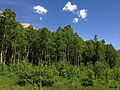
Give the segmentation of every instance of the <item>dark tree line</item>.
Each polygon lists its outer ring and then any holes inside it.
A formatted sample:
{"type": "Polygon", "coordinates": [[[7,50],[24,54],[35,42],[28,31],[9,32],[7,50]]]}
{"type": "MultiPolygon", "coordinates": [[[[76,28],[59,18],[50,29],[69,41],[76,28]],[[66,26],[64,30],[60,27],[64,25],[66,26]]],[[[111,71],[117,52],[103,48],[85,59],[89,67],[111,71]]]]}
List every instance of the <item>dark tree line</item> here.
{"type": "Polygon", "coordinates": [[[48,62],[50,63],[54,62],[56,63],[62,60],[65,60],[70,63],[77,66],[81,64],[79,63],[84,63],[84,65],[87,65],[89,62],[93,64],[94,65],[97,61],[107,63],[109,64],[110,68],[114,67],[119,60],[119,54],[118,56],[119,51],[117,52],[114,48],[112,44],[105,44],[105,40],[98,41],[97,36],[97,35],[94,36],[94,40],[92,40],[84,41],[78,34],[73,32],[73,30],[70,25],[65,26],[64,28],[60,27],[57,30],[57,31],[52,32],[46,28],[38,29],[36,29],[32,26],[26,27],[28,28],[23,28],[21,24],[20,23],[16,21],[16,15],[14,11],[10,11],[12,10],[10,8],[6,8],[6,9],[0,16],[0,63],[9,64],[13,64],[24,60],[28,60],[30,62],[34,64],[38,64],[40,62],[48,62]]]}

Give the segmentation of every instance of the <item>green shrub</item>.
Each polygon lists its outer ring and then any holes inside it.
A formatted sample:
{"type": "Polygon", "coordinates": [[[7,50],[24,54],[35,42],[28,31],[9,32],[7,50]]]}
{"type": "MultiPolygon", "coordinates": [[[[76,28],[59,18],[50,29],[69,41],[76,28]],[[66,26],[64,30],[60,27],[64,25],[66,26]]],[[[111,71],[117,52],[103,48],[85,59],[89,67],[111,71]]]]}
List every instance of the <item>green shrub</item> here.
{"type": "Polygon", "coordinates": [[[57,71],[54,65],[48,66],[49,65],[34,66],[30,64],[26,63],[20,63],[22,64],[18,66],[21,66],[21,69],[16,72],[20,72],[18,73],[19,79],[19,80],[18,84],[22,85],[29,84],[33,84],[31,85],[37,84],[39,87],[40,82],[43,86],[52,86],[53,85],[55,80],[54,77],[56,74],[57,76],[57,71]]]}
{"type": "Polygon", "coordinates": [[[94,83],[91,79],[85,78],[84,79],[83,77],[82,82],[81,84],[86,87],[87,86],[93,86],[94,84],[94,83]]]}
{"type": "Polygon", "coordinates": [[[119,84],[120,83],[118,83],[114,80],[109,80],[108,83],[108,87],[111,88],[117,88],[119,84]]]}
{"type": "Polygon", "coordinates": [[[97,61],[94,66],[94,69],[93,70],[95,74],[95,78],[98,79],[100,79],[105,80],[106,78],[107,66],[107,65],[102,62],[97,61]]]}

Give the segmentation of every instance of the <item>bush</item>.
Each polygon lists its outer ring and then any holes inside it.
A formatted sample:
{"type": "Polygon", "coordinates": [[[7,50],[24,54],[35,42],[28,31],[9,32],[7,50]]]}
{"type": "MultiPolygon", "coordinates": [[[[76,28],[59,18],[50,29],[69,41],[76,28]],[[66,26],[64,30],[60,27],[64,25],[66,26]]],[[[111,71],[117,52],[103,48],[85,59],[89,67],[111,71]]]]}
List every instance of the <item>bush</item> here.
{"type": "Polygon", "coordinates": [[[87,86],[93,86],[94,84],[94,83],[91,79],[85,78],[84,79],[83,77],[82,82],[81,84],[86,87],[87,86]]]}
{"type": "Polygon", "coordinates": [[[105,80],[106,78],[107,66],[107,65],[102,62],[97,61],[94,66],[94,69],[93,70],[95,74],[95,78],[98,79],[100,79],[105,80]]]}
{"type": "Polygon", "coordinates": [[[109,88],[117,88],[119,84],[120,83],[118,83],[114,80],[109,80],[108,85],[109,88]]]}
{"type": "Polygon", "coordinates": [[[55,65],[54,63],[52,64],[39,63],[38,66],[28,63],[30,62],[23,61],[23,62],[8,66],[6,65],[0,65],[0,74],[1,76],[5,76],[10,77],[15,76],[17,77],[16,80],[19,85],[23,85],[30,84],[34,86],[34,85],[38,87],[43,86],[52,86],[55,82],[63,84],[66,82],[74,83],[78,83],[86,87],[96,85],[94,86],[100,85],[98,86],[108,85],[107,87],[111,88],[115,88],[119,86],[120,80],[120,69],[119,69],[116,67],[115,67],[112,69],[109,68],[104,64],[100,62],[96,62],[96,63],[93,67],[93,65],[89,63],[89,64],[85,66],[81,64],[78,68],[78,66],[74,66],[70,64],[63,61],[58,62],[56,66],[55,65]]]}
{"type": "Polygon", "coordinates": [[[19,79],[20,79],[18,83],[18,84],[22,85],[29,84],[33,84],[31,85],[37,84],[39,87],[40,82],[43,86],[52,86],[53,85],[55,80],[54,81],[54,76],[57,75],[57,71],[55,69],[54,65],[49,67],[50,66],[44,65],[46,66],[40,65],[42,66],[34,66],[30,64],[24,63],[22,63],[21,67],[24,67],[24,69],[19,70],[19,79]]]}

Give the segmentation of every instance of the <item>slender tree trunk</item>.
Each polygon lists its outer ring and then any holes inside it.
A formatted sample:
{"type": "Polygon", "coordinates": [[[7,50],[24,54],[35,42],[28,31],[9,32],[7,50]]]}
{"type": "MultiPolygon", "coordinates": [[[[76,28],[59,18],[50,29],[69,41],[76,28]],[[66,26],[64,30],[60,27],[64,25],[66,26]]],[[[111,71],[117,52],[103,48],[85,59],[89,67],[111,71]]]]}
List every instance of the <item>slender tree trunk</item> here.
{"type": "Polygon", "coordinates": [[[0,53],[1,57],[0,63],[4,62],[3,61],[3,43],[1,49],[1,55],[0,53]]]}
{"type": "Polygon", "coordinates": [[[10,63],[12,63],[14,55],[13,52],[10,60],[10,63]]]}
{"type": "Polygon", "coordinates": [[[13,63],[15,63],[16,57],[16,46],[15,49],[14,58],[13,63]]]}
{"type": "Polygon", "coordinates": [[[30,48],[30,45],[28,45],[28,48],[26,60],[27,58],[28,60],[29,54],[30,49],[29,51],[30,48]]]}
{"type": "Polygon", "coordinates": [[[19,63],[20,59],[19,58],[20,55],[18,53],[18,59],[17,63],[19,63]]]}
{"type": "Polygon", "coordinates": [[[1,53],[0,56],[1,54],[1,59],[0,63],[2,64],[3,60],[3,54],[1,49],[1,53]]]}

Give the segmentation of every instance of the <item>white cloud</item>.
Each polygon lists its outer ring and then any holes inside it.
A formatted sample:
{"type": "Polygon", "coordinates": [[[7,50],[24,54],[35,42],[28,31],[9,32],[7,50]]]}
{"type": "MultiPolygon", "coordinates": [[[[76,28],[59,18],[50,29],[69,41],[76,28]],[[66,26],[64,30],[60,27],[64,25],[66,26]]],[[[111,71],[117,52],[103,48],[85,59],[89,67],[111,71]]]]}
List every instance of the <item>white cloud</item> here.
{"type": "Polygon", "coordinates": [[[41,18],[40,16],[40,20],[43,20],[42,16],[41,18]]]}
{"type": "Polygon", "coordinates": [[[61,10],[66,11],[73,11],[77,9],[77,5],[72,5],[70,1],[68,1],[64,8],[61,10]]]}
{"type": "Polygon", "coordinates": [[[46,9],[43,7],[39,5],[35,6],[34,7],[34,11],[35,9],[37,13],[42,14],[46,14],[47,13],[47,9],[46,9]]]}
{"type": "Polygon", "coordinates": [[[85,9],[83,9],[77,12],[78,17],[82,17],[80,18],[85,19],[87,16],[87,11],[89,10],[85,9]]]}
{"type": "Polygon", "coordinates": [[[77,23],[79,20],[79,18],[74,18],[73,21],[73,23],[77,23]]]}

